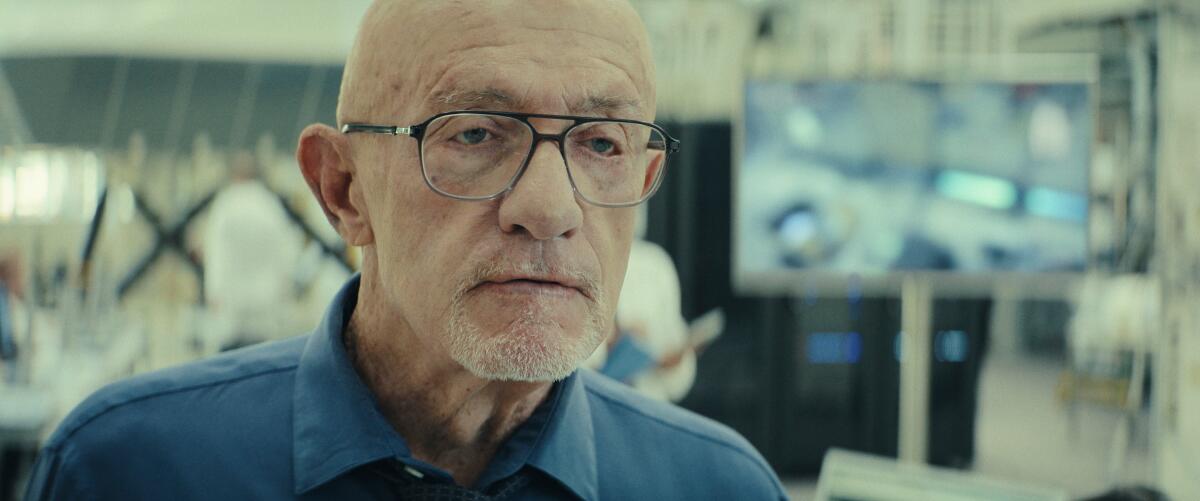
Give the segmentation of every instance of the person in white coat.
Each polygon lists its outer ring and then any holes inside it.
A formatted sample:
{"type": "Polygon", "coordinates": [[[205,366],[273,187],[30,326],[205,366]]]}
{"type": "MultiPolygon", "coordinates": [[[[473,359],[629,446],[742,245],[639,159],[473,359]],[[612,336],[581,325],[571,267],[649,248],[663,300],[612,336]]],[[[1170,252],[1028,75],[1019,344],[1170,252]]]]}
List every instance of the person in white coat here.
{"type": "Polygon", "coordinates": [[[676,402],[683,399],[693,385],[696,373],[696,353],[689,342],[689,328],[681,312],[681,296],[679,279],[672,258],[661,246],[645,240],[647,217],[645,204],[638,208],[635,233],[637,238],[633,243],[617,309],[616,328],[608,343],[601,346],[590,361],[590,365],[613,378],[627,383],[644,394],[660,400],[676,402]]]}
{"type": "Polygon", "coordinates": [[[304,245],[304,238],[289,219],[278,197],[258,179],[254,160],[249,154],[238,154],[233,161],[233,182],[220,191],[209,208],[203,243],[204,285],[205,298],[212,320],[202,337],[206,353],[241,346],[281,337],[291,326],[284,321],[295,302],[295,270],[304,245]]]}

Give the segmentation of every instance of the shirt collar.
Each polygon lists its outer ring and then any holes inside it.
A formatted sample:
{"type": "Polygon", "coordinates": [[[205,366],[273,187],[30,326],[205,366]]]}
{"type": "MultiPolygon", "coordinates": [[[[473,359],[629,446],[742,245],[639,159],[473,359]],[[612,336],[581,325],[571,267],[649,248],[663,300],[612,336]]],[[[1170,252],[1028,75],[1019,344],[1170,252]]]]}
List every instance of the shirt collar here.
{"type": "Polygon", "coordinates": [[[356,467],[385,458],[409,456],[407,446],[379,411],[373,396],[354,369],[342,343],[342,334],[357,301],[360,277],[356,274],[338,292],[315,332],[309,337],[297,368],[293,400],[293,461],[295,494],[302,494],[356,467]]]}
{"type": "MultiPolygon", "coordinates": [[[[383,459],[409,457],[410,451],[379,410],[374,397],[355,371],[342,343],[342,333],[357,302],[360,277],[356,273],[336,295],[318,327],[308,340],[297,368],[294,393],[293,440],[294,491],[299,496],[359,466],[383,459]]],[[[587,393],[578,370],[560,383],[548,421],[527,463],[554,478],[583,499],[598,499],[598,488],[595,437],[587,393]]]]}
{"type": "Polygon", "coordinates": [[[550,420],[529,461],[530,465],[546,473],[574,492],[580,499],[599,499],[595,436],[587,392],[579,370],[560,383],[560,393],[551,412],[550,420]]]}

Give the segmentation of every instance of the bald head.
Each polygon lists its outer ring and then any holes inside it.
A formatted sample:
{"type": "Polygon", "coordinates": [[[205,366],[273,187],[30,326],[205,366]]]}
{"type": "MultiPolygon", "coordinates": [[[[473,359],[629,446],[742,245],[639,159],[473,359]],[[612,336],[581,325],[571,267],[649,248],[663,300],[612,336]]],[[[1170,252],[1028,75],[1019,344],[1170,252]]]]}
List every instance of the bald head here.
{"type": "Polygon", "coordinates": [[[637,14],[626,0],[378,0],[368,9],[345,67],[337,114],[338,122],[367,121],[390,123],[415,120],[439,107],[505,108],[547,112],[545,104],[561,104],[564,110],[652,119],[655,105],[654,71],[645,30],[637,14]],[[563,103],[544,103],[546,97],[517,77],[540,71],[547,72],[538,79],[551,79],[559,88],[563,103]],[[597,71],[612,73],[597,81],[597,71]]]}

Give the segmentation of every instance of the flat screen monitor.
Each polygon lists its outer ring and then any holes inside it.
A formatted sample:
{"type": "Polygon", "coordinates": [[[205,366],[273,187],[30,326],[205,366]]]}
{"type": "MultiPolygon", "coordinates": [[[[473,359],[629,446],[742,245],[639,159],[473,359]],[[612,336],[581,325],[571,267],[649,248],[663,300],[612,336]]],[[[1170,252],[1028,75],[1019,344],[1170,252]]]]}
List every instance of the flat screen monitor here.
{"type": "Polygon", "coordinates": [[[1092,87],[1088,81],[939,80],[925,79],[821,80],[762,80],[747,82],[734,165],[734,281],[741,290],[790,288],[807,276],[856,276],[867,282],[910,273],[935,273],[945,279],[964,276],[1073,274],[1084,270],[1088,253],[1088,177],[1093,129],[1092,87]]]}

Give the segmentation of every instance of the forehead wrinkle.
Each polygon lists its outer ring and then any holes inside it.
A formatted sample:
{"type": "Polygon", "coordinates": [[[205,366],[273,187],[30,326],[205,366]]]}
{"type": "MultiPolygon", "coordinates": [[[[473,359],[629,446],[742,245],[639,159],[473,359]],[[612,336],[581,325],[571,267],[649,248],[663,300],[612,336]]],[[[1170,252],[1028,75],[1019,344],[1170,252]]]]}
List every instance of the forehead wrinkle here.
{"type": "Polygon", "coordinates": [[[432,98],[434,102],[447,107],[464,107],[497,106],[505,108],[514,106],[517,100],[502,90],[490,86],[480,89],[462,89],[454,88],[437,91],[432,98]]]}
{"type": "MultiPolygon", "coordinates": [[[[466,49],[451,50],[455,57],[427,61],[426,66],[417,88],[428,89],[425,107],[432,106],[428,111],[448,111],[456,107],[480,109],[540,111],[534,104],[536,81],[525,81],[522,89],[506,88],[513,83],[501,77],[492,78],[493,82],[474,82],[480,73],[473,70],[466,74],[466,82],[458,83],[465,77],[458,74],[463,62],[472,59],[463,53],[466,49]]],[[[622,78],[614,79],[606,84],[590,80],[581,82],[565,82],[576,88],[574,93],[562,87],[563,104],[570,113],[580,115],[595,115],[626,118],[653,119],[653,111],[647,103],[654,100],[654,95],[643,96],[644,88],[631,71],[607,57],[590,56],[585,59],[613,68],[622,78]],[[589,86],[597,83],[610,87],[610,91],[589,86]],[[623,88],[628,83],[630,91],[612,91],[611,87],[623,88]],[[576,94],[575,98],[567,98],[568,94],[576,94]]],[[[534,62],[539,65],[562,64],[535,58],[534,62]]],[[[576,63],[568,67],[590,70],[590,65],[576,63]]],[[[477,48],[490,49],[494,47],[485,45],[477,48]]],[[[501,75],[486,70],[485,74],[501,75]]]]}
{"type": "MultiPolygon", "coordinates": [[[[648,51],[639,45],[636,36],[618,40],[602,34],[576,28],[523,26],[522,29],[538,32],[553,33],[565,33],[583,37],[587,41],[573,40],[569,37],[563,39],[567,46],[586,47],[593,53],[589,58],[614,67],[622,73],[639,92],[648,93],[646,97],[653,101],[654,87],[654,76],[653,63],[647,55],[648,51]],[[598,46],[589,43],[599,42],[598,46]]],[[[585,109],[584,111],[612,111],[614,107],[603,105],[585,109]]],[[[640,101],[632,100],[635,110],[640,108],[640,101]]]]}
{"type": "Polygon", "coordinates": [[[572,112],[581,115],[589,115],[594,114],[598,115],[613,116],[621,114],[620,112],[627,112],[641,110],[641,103],[639,100],[612,95],[594,94],[590,94],[578,103],[572,106],[572,112]]]}
{"type": "MultiPolygon", "coordinates": [[[[466,89],[454,88],[441,90],[434,93],[432,100],[446,109],[493,109],[499,111],[531,108],[523,104],[526,100],[516,98],[499,88],[489,86],[481,89],[466,89]]],[[[613,116],[620,113],[640,110],[641,100],[609,94],[600,94],[589,92],[587,96],[576,100],[567,107],[572,114],[613,116]]]]}

